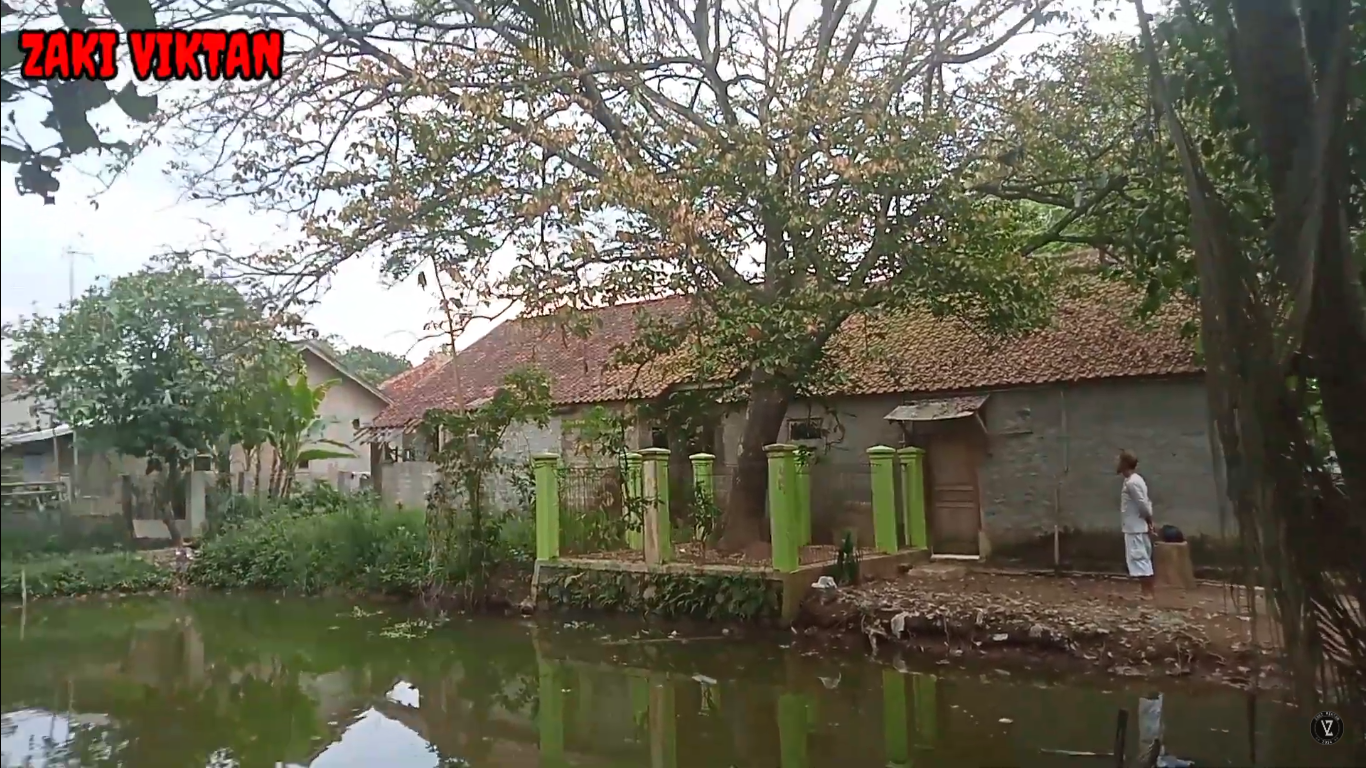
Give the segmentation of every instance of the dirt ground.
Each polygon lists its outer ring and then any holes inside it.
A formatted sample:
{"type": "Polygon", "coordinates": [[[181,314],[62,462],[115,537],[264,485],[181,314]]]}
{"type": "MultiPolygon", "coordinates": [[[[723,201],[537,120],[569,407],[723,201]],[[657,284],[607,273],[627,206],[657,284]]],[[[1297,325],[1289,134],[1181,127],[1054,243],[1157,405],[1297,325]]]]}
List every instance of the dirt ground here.
{"type": "MultiPolygon", "coordinates": [[[[1245,591],[1207,583],[1190,592],[1160,592],[1155,600],[1143,600],[1134,582],[1106,577],[1037,575],[976,569],[964,565],[935,564],[914,568],[897,581],[873,582],[853,588],[814,592],[805,605],[803,621],[810,627],[861,632],[871,644],[894,643],[952,655],[1013,653],[1064,654],[1094,667],[1125,676],[1197,674],[1236,684],[1250,683],[1256,668],[1265,667],[1272,636],[1264,606],[1258,601],[1256,623],[1249,613],[1245,591]]],[[[1268,681],[1270,669],[1262,669],[1263,682],[1268,681]]]]}
{"type": "MultiPolygon", "coordinates": [[[[766,543],[754,546],[742,552],[724,553],[711,549],[705,549],[694,543],[689,542],[674,545],[675,562],[695,564],[747,566],[759,569],[771,568],[771,548],[766,543]]],[[[808,545],[799,548],[799,562],[803,565],[835,561],[838,557],[839,547],[831,545],[808,545]]],[[[631,550],[574,555],[579,558],[613,560],[629,562],[643,562],[644,556],[642,550],[631,550]]],[[[875,550],[865,548],[857,550],[858,557],[867,557],[877,554],[875,550]]]]}

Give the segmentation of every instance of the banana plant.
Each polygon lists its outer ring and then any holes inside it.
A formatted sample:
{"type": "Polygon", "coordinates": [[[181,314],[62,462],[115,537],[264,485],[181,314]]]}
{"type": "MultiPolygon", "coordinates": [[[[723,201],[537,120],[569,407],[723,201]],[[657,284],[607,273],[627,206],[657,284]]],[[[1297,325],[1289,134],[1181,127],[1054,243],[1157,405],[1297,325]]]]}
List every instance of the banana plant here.
{"type": "Polygon", "coordinates": [[[274,396],[270,398],[267,413],[269,441],[276,451],[271,474],[270,495],[276,497],[287,496],[292,490],[297,468],[308,461],[338,458],[355,458],[355,452],[345,443],[324,437],[326,429],[334,420],[319,415],[319,408],[328,391],[338,382],[334,379],[312,387],[303,376],[291,379],[282,379],[274,385],[274,396]]]}

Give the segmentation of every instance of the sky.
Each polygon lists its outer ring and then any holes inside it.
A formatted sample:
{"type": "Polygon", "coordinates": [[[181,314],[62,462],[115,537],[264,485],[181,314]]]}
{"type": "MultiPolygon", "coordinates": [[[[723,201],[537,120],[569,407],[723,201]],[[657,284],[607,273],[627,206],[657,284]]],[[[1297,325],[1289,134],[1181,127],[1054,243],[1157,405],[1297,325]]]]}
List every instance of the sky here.
{"type": "MultiPolygon", "coordinates": [[[[63,186],[54,205],[44,205],[40,197],[19,195],[12,184],[13,165],[0,171],[0,315],[7,324],[25,315],[54,313],[58,307],[100,280],[136,271],[156,254],[201,243],[207,226],[227,235],[227,242],[237,249],[290,242],[298,233],[252,213],[245,205],[212,208],[184,199],[178,185],[161,172],[171,157],[166,149],[146,151],[110,188],[79,171],[98,159],[85,158],[59,176],[63,186]]],[[[337,335],[349,345],[359,345],[404,356],[416,364],[441,342],[435,339],[422,340],[425,325],[436,318],[437,305],[432,293],[419,287],[413,278],[392,286],[381,279],[377,261],[349,261],[336,272],[320,302],[304,316],[322,335],[337,335]]],[[[493,327],[486,322],[472,325],[460,342],[463,347],[493,327]]],[[[42,118],[42,110],[28,109],[19,122],[32,126],[42,118]]],[[[1091,0],[1069,0],[1063,4],[1073,10],[1090,9],[1091,0]]],[[[1124,20],[1117,24],[1102,22],[1096,25],[1109,31],[1130,26],[1124,20]]],[[[104,116],[117,109],[112,103],[97,113],[104,116]]]]}

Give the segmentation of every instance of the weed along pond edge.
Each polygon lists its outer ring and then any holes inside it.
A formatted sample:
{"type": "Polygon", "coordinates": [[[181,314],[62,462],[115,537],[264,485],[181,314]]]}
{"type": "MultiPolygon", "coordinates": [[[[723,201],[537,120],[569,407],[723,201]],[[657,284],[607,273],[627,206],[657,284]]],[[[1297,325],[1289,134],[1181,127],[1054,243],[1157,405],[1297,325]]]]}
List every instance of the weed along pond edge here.
{"type": "MultiPolygon", "coordinates": [[[[812,652],[856,646],[876,653],[883,647],[941,658],[1017,659],[1062,670],[1088,670],[1132,678],[1194,677],[1244,688],[1273,688],[1280,685],[1258,645],[1230,634],[1247,625],[1240,617],[1212,617],[1194,609],[1178,611],[1126,599],[1121,582],[979,572],[959,567],[958,575],[944,576],[939,565],[925,565],[919,552],[867,557],[858,563],[864,579],[858,586],[815,587],[831,570],[830,563],[809,563],[788,574],[743,565],[623,562],[594,558],[568,558],[538,562],[533,569],[510,569],[494,586],[501,596],[488,607],[509,614],[583,612],[675,620],[696,620],[716,625],[792,628],[796,641],[812,652]],[[1041,591],[1068,588],[1079,594],[1041,591]],[[1100,598],[1084,592],[1102,590],[1100,598]]],[[[282,595],[302,592],[299,588],[258,584],[220,584],[195,578],[195,569],[181,570],[155,552],[72,555],[4,563],[3,598],[7,604],[42,602],[71,598],[174,592],[282,595]]],[[[383,598],[386,602],[412,602],[417,594],[368,589],[355,583],[315,589],[307,593],[383,598]]],[[[426,602],[428,610],[447,604],[426,602]]]]}

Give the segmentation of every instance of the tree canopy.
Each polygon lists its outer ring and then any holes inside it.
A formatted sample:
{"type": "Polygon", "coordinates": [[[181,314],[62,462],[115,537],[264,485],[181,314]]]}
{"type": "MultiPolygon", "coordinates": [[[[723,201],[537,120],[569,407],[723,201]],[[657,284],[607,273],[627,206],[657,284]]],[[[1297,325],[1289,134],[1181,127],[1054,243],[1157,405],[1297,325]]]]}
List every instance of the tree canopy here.
{"type": "Polygon", "coordinates": [[[368,383],[377,386],[390,378],[411,368],[411,362],[402,356],[357,345],[353,346],[346,344],[344,339],[336,336],[330,336],[322,340],[349,371],[368,383]]]}
{"type": "MultiPolygon", "coordinates": [[[[343,261],[375,253],[394,277],[418,271],[452,296],[517,301],[529,312],[558,312],[668,294],[692,296],[693,308],[681,322],[651,325],[623,359],[641,362],[683,349],[698,376],[749,397],[749,411],[727,530],[730,542],[755,537],[763,507],[762,445],[775,440],[788,403],[833,374],[824,360],[825,342],[851,314],[909,310],[956,316],[994,332],[1015,333],[1048,321],[1055,271],[1051,261],[1029,258],[1060,239],[1034,205],[984,191],[1011,153],[999,140],[1001,49],[1022,33],[1063,27],[1066,20],[1042,0],[990,0],[973,4],[918,0],[901,9],[831,2],[807,15],[719,0],[685,8],[669,2],[638,9],[522,4],[358,5],[353,18],[293,9],[293,19],[316,36],[296,39],[294,77],[282,83],[224,85],[202,103],[181,107],[192,149],[234,147],[227,164],[191,167],[196,193],[211,200],[241,196],[303,216],[308,238],[296,248],[256,260],[255,266],[300,280],[321,280],[343,261]],[[390,52],[394,38],[414,43],[411,54],[390,52]],[[502,274],[494,254],[513,262],[502,274]],[[280,108],[258,109],[261,98],[280,108]]],[[[442,296],[453,317],[467,317],[471,303],[442,296]]]]}
{"type": "Polygon", "coordinates": [[[124,454],[154,458],[174,468],[196,454],[213,450],[236,426],[237,409],[232,406],[255,374],[277,373],[278,365],[297,355],[283,341],[272,318],[232,286],[186,266],[164,270],[146,269],[91,289],[58,315],[26,317],[9,329],[12,350],[10,362],[16,374],[33,385],[35,394],[52,400],[55,419],[124,454]]]}

